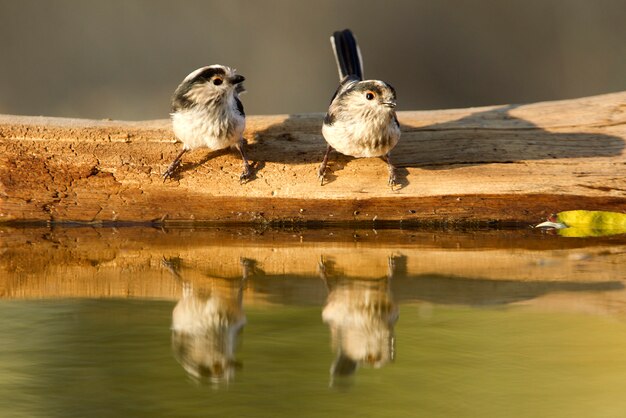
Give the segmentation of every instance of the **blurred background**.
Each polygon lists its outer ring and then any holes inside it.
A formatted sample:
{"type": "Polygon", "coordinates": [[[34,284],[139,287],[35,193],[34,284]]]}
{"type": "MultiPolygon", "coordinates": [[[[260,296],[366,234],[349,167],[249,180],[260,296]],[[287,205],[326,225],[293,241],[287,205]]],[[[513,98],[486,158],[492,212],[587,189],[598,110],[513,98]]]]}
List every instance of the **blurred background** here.
{"type": "Polygon", "coordinates": [[[248,93],[242,98],[248,114],[324,112],[339,80],[328,39],[333,30],[350,27],[358,37],[364,58],[366,77],[382,79],[397,87],[400,110],[448,108],[571,98],[626,89],[626,5],[623,0],[475,0],[393,0],[249,1],[89,0],[0,0],[0,113],[134,120],[168,118],[170,96],[180,81],[196,67],[217,63],[233,66],[246,76],[248,93]]]}

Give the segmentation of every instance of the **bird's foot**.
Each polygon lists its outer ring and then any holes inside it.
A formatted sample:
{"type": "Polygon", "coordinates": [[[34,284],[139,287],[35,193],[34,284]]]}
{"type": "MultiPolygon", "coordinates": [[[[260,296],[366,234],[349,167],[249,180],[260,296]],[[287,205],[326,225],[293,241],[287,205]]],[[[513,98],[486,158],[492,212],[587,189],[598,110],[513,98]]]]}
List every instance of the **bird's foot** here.
{"type": "Polygon", "coordinates": [[[322,185],[323,186],[325,178],[326,165],[324,163],[323,165],[319,167],[317,174],[320,185],[322,185]]]}
{"type": "Polygon", "coordinates": [[[394,275],[396,268],[396,259],[397,257],[393,255],[390,255],[388,258],[388,278],[392,278],[394,275]]]}
{"type": "Polygon", "coordinates": [[[175,160],[167,169],[162,175],[163,181],[164,182],[169,178],[173,177],[172,176],[179,167],[181,165],[181,161],[179,160],[175,160]]]}
{"type": "Polygon", "coordinates": [[[245,165],[244,163],[244,168],[242,173],[240,176],[239,180],[240,184],[244,184],[248,182],[252,177],[253,173],[253,171],[250,165],[246,163],[245,165]]]}
{"type": "Polygon", "coordinates": [[[390,171],[388,181],[388,185],[391,189],[393,192],[394,188],[394,187],[398,185],[395,169],[392,171],[390,171]]]}

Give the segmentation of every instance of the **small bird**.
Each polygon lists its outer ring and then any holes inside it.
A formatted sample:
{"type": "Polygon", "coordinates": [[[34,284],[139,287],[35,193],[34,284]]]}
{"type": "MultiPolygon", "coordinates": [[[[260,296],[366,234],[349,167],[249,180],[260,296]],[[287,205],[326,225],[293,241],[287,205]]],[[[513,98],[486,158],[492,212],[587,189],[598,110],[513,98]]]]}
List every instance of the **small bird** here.
{"type": "Polygon", "coordinates": [[[343,154],[355,157],[380,157],[387,163],[389,172],[388,184],[392,189],[396,184],[396,167],[392,164],[389,153],[396,145],[400,137],[400,127],[395,113],[396,101],[396,90],[388,83],[378,80],[363,80],[362,58],[356,39],[350,30],[346,30],[334,32],[330,39],[337,64],[341,82],[332,99],[322,127],[322,133],[328,146],[318,173],[318,177],[322,186],[330,152],[334,149],[343,154]]]}
{"type": "Polygon", "coordinates": [[[245,128],[245,115],[242,103],[239,98],[239,94],[245,91],[242,82],[246,79],[228,66],[212,65],[199,68],[188,75],[176,89],[172,99],[172,110],[171,115],[174,134],[183,144],[183,148],[162,176],[164,180],[172,176],[181,163],[182,156],[188,151],[205,146],[211,150],[218,150],[230,147],[236,148],[241,155],[243,162],[243,171],[240,177],[240,183],[247,181],[252,173],[245,151],[246,141],[242,135],[245,128]]]}

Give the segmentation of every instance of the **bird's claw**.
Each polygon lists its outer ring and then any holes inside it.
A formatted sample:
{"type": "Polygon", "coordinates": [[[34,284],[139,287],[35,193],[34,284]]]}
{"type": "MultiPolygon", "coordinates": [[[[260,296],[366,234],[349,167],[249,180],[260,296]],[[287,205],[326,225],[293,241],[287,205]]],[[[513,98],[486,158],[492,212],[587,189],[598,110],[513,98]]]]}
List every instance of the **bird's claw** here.
{"type": "Polygon", "coordinates": [[[325,178],[325,167],[320,167],[317,174],[320,185],[323,186],[325,178]]]}
{"type": "Polygon", "coordinates": [[[394,173],[390,175],[388,181],[388,185],[391,189],[393,192],[395,185],[396,187],[399,183],[398,184],[397,179],[395,173],[394,173]]]}
{"type": "Polygon", "coordinates": [[[388,258],[388,278],[392,278],[394,275],[396,268],[396,259],[397,257],[393,255],[390,255],[388,258]]]}
{"type": "Polygon", "coordinates": [[[173,177],[172,176],[180,165],[180,161],[174,161],[162,175],[163,181],[164,182],[169,178],[173,177]]]}
{"type": "Polygon", "coordinates": [[[244,184],[248,182],[251,179],[252,175],[252,171],[249,165],[245,165],[242,174],[240,175],[239,182],[240,184],[244,184]]]}

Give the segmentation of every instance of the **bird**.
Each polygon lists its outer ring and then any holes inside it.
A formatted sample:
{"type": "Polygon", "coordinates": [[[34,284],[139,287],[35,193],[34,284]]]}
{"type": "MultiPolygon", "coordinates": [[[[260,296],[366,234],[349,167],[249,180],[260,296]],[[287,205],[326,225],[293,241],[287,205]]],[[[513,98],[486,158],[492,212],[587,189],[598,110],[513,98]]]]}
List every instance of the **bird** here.
{"type": "Polygon", "coordinates": [[[199,383],[227,383],[235,377],[235,371],[241,367],[241,363],[236,357],[236,351],[239,346],[241,334],[246,323],[246,317],[243,307],[243,296],[246,279],[261,271],[256,267],[258,261],[241,257],[238,264],[222,258],[217,263],[208,259],[208,264],[188,262],[178,257],[162,258],[162,266],[170,271],[182,289],[182,294],[172,313],[172,349],[175,357],[192,379],[199,383]]]}
{"type": "Polygon", "coordinates": [[[171,117],[173,130],[176,138],[183,143],[183,148],[163,174],[163,181],[170,179],[180,165],[183,155],[188,151],[203,147],[213,150],[218,150],[230,147],[234,148],[240,153],[243,163],[243,171],[240,176],[240,184],[250,179],[252,171],[246,155],[246,141],[242,134],[245,128],[245,111],[238,95],[246,91],[242,83],[246,78],[238,74],[235,69],[221,65],[211,65],[199,68],[187,75],[174,92],[171,105],[171,117]]]}
{"type": "Polygon", "coordinates": [[[396,91],[390,84],[380,80],[364,80],[361,52],[355,37],[350,29],[335,31],[330,39],[339,72],[340,84],[332,98],[322,126],[322,134],[327,143],[327,149],[317,173],[320,184],[324,185],[324,178],[330,152],[334,149],[343,154],[359,158],[364,157],[379,157],[387,163],[389,173],[388,184],[392,189],[397,184],[396,169],[391,160],[390,153],[399,141],[400,135],[400,126],[395,112],[396,102],[396,91]]]}

